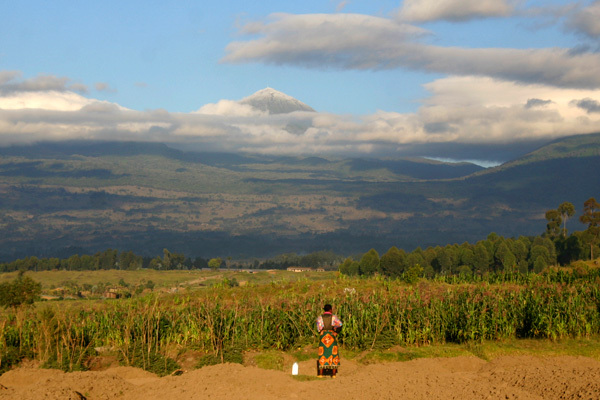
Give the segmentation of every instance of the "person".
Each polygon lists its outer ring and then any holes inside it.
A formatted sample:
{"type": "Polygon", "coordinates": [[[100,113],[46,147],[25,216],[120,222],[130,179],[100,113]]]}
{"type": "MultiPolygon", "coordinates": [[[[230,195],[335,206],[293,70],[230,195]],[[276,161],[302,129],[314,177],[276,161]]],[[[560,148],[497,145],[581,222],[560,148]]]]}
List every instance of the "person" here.
{"type": "Polygon", "coordinates": [[[341,319],[332,313],[332,307],[329,303],[324,306],[324,313],[317,318],[316,323],[318,332],[320,336],[319,343],[317,365],[317,376],[321,378],[327,375],[331,375],[333,379],[336,377],[338,368],[340,364],[339,351],[337,337],[342,328],[342,323],[341,319]]]}

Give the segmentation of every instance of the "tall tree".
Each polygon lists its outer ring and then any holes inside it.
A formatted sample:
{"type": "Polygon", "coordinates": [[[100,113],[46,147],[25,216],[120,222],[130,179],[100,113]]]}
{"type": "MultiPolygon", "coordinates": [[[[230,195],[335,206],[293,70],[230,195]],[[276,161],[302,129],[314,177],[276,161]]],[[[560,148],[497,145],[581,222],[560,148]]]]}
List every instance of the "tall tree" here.
{"type": "Polygon", "coordinates": [[[537,236],[533,239],[531,251],[533,251],[533,246],[542,246],[546,248],[548,253],[547,265],[552,265],[556,264],[557,257],[556,256],[556,252],[555,243],[551,240],[547,238],[537,236]]]}
{"type": "Polygon", "coordinates": [[[406,262],[407,268],[409,268],[417,265],[422,266],[426,264],[426,260],[423,256],[422,251],[421,252],[413,251],[407,255],[406,262]]]}
{"type": "Polygon", "coordinates": [[[551,256],[546,246],[536,244],[532,247],[530,256],[530,260],[533,267],[534,272],[538,273],[551,264],[551,256]]]}
{"type": "Polygon", "coordinates": [[[505,242],[500,243],[497,250],[495,255],[496,265],[504,270],[511,270],[515,266],[516,262],[516,258],[505,241],[505,242]]]}
{"type": "Polygon", "coordinates": [[[374,275],[375,273],[379,271],[379,266],[380,262],[379,255],[375,249],[371,249],[366,253],[364,254],[359,263],[360,273],[361,275],[370,276],[374,275]]]}
{"type": "Polygon", "coordinates": [[[583,214],[580,218],[581,222],[588,225],[587,231],[591,237],[590,244],[591,259],[594,259],[593,250],[593,245],[597,242],[600,235],[600,205],[593,197],[584,202],[584,207],[583,214]]]}
{"type": "Polygon", "coordinates": [[[340,273],[350,276],[358,275],[359,273],[359,269],[358,262],[349,257],[348,258],[347,257],[341,265],[340,263],[339,269],[340,273]]]}
{"type": "Polygon", "coordinates": [[[400,276],[404,271],[406,266],[405,263],[406,255],[404,251],[397,248],[398,247],[393,246],[381,257],[380,264],[380,268],[382,273],[387,276],[394,276],[392,277],[400,276]]]}
{"type": "Polygon", "coordinates": [[[460,255],[459,260],[459,265],[466,265],[471,267],[471,270],[474,265],[475,260],[475,256],[473,250],[463,244],[461,247],[459,254],[460,255]]]}
{"type": "Polygon", "coordinates": [[[437,271],[443,275],[447,275],[452,273],[453,261],[453,257],[454,255],[451,249],[447,247],[443,248],[439,247],[436,247],[437,252],[437,256],[434,262],[435,263],[434,268],[437,266],[437,271]]]}
{"type": "Polygon", "coordinates": [[[488,272],[490,263],[490,256],[488,250],[482,240],[475,245],[473,253],[474,253],[473,266],[473,270],[478,273],[481,274],[488,272]]]}
{"type": "Polygon", "coordinates": [[[549,237],[553,238],[557,237],[560,233],[560,228],[562,221],[561,213],[557,210],[549,210],[545,212],[545,217],[548,222],[546,228],[546,233],[549,237]]]}
{"type": "Polygon", "coordinates": [[[165,248],[164,250],[163,248],[163,260],[162,265],[164,268],[165,269],[171,269],[171,254],[169,250],[165,248]]]}
{"type": "Polygon", "coordinates": [[[563,223],[563,228],[562,232],[563,238],[567,238],[567,231],[566,224],[567,220],[575,214],[575,208],[573,204],[569,202],[562,202],[564,203],[560,204],[557,210],[561,215],[563,223]]]}
{"type": "Polygon", "coordinates": [[[583,247],[579,235],[573,234],[566,238],[561,238],[555,242],[555,244],[557,251],[557,261],[562,265],[567,265],[574,261],[581,259],[583,252],[583,247]]]}
{"type": "Polygon", "coordinates": [[[208,261],[208,265],[211,269],[215,270],[219,269],[222,263],[222,259],[220,258],[213,258],[208,261]]]}

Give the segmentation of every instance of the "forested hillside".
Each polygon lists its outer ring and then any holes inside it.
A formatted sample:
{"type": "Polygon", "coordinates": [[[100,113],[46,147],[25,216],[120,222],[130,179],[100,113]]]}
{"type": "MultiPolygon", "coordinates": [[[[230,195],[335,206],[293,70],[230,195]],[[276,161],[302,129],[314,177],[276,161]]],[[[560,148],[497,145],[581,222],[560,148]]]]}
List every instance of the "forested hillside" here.
{"type": "Polygon", "coordinates": [[[0,260],[8,261],[27,256],[50,257],[67,257],[75,253],[93,254],[111,248],[150,257],[161,254],[163,248],[192,257],[210,257],[214,254],[244,258],[265,257],[292,252],[302,254],[325,250],[346,254],[364,252],[371,248],[383,253],[393,245],[410,252],[413,248],[479,241],[492,232],[505,237],[538,235],[545,229],[544,212],[565,200],[579,207],[586,199],[598,195],[600,176],[594,172],[600,164],[600,134],[573,137],[554,142],[518,160],[485,170],[473,164],[451,164],[422,159],[377,160],[361,159],[327,159],[319,157],[269,157],[247,154],[194,153],[176,150],[162,144],[72,142],[0,148],[0,228],[6,233],[1,240],[0,260]]]}

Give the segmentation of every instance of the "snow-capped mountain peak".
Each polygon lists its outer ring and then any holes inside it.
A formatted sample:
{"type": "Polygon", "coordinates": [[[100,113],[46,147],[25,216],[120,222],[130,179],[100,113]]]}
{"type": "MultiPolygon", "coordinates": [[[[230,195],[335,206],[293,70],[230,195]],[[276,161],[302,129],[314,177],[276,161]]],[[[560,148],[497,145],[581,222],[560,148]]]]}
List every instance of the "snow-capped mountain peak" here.
{"type": "Polygon", "coordinates": [[[239,101],[240,104],[246,104],[262,111],[268,112],[270,114],[282,114],[297,111],[303,111],[314,112],[315,110],[309,106],[286,94],[271,88],[267,87],[239,101]]]}

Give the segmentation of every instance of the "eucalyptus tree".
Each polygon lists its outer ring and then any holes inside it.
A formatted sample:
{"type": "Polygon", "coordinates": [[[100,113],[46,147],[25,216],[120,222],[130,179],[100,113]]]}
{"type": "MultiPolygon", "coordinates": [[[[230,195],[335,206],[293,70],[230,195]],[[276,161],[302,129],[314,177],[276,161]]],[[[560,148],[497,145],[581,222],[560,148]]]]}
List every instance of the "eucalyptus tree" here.
{"type": "Polygon", "coordinates": [[[545,217],[548,222],[546,226],[546,233],[549,237],[554,238],[558,237],[561,231],[562,218],[561,214],[558,210],[549,210],[545,212],[545,217]]]}
{"type": "Polygon", "coordinates": [[[563,238],[566,238],[567,234],[566,224],[567,220],[575,214],[575,208],[573,204],[569,202],[562,202],[564,203],[560,204],[557,210],[561,215],[561,216],[563,223],[563,227],[562,232],[563,238]]]}
{"type": "Polygon", "coordinates": [[[593,248],[597,241],[600,235],[600,204],[593,197],[584,202],[584,207],[583,214],[580,218],[580,222],[588,225],[587,231],[590,237],[590,249],[591,259],[594,259],[593,248]]]}

